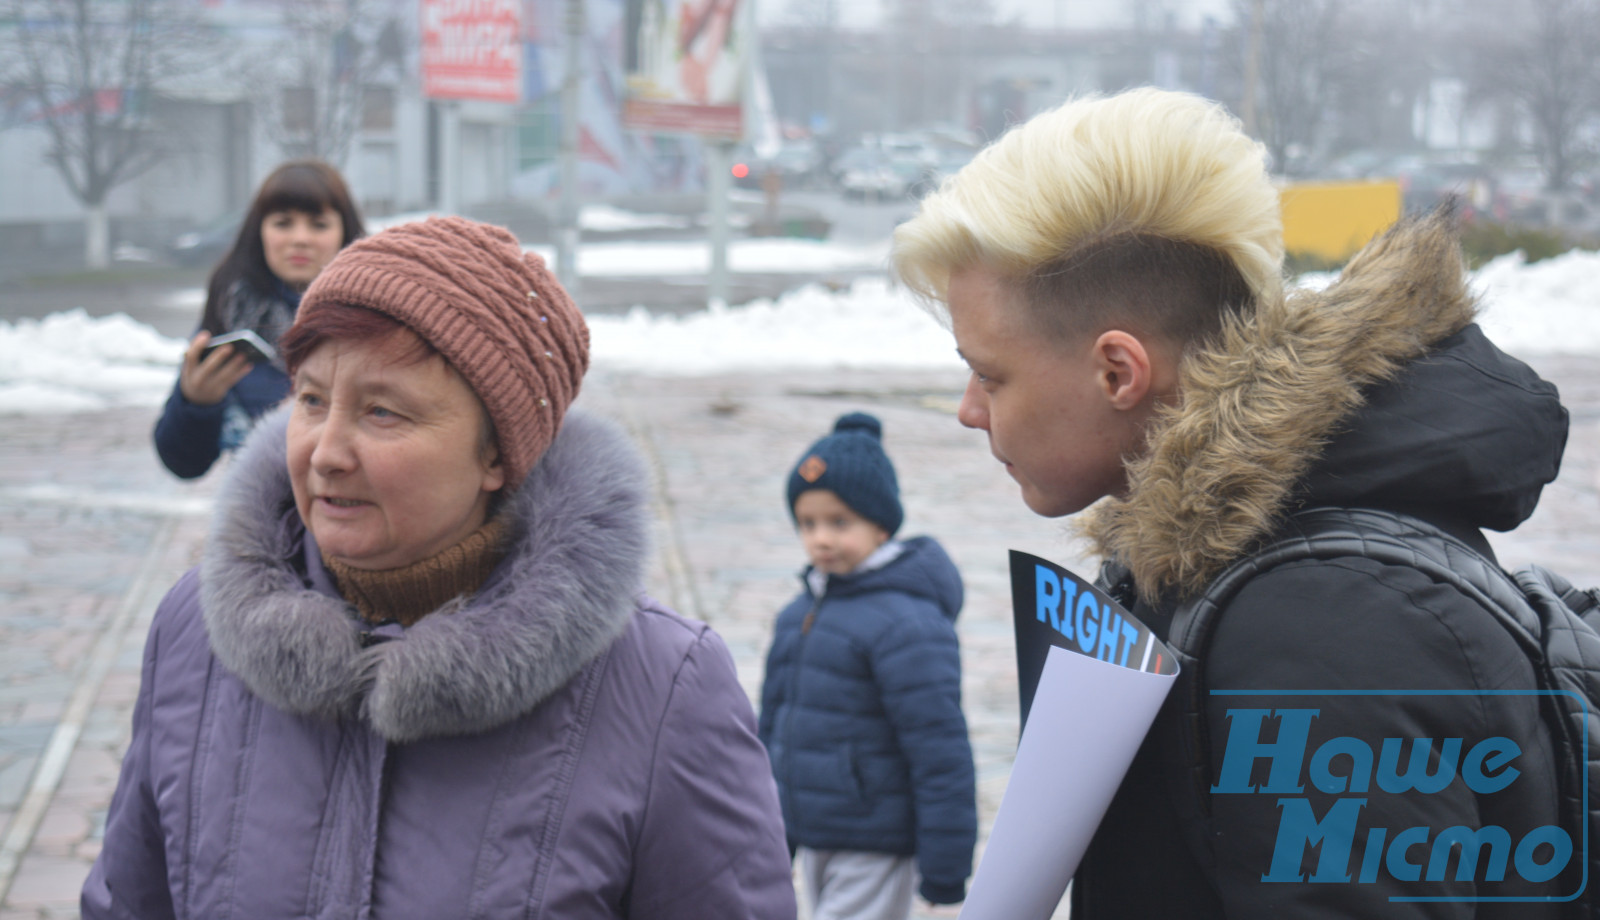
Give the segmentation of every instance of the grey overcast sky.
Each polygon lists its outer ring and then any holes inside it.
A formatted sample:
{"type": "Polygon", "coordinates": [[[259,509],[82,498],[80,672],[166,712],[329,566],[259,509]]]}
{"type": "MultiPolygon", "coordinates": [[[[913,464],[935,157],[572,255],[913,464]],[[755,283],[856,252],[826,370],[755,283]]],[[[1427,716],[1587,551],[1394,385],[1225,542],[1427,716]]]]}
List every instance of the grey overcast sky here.
{"type": "MultiPolygon", "coordinates": [[[[1196,26],[1208,14],[1225,23],[1232,20],[1232,0],[993,0],[1002,18],[1020,17],[1027,24],[1042,28],[1081,28],[1126,25],[1133,23],[1136,9],[1141,6],[1158,9],[1164,8],[1174,13],[1180,26],[1196,26]]],[[[835,0],[843,26],[864,27],[878,21],[885,0],[835,0]]],[[[821,0],[757,0],[760,19],[767,22],[780,22],[790,17],[790,11],[801,5],[821,0]]]]}
{"type": "MultiPolygon", "coordinates": [[[[996,0],[996,5],[1003,15],[1010,14],[1019,15],[1029,24],[1044,27],[1060,26],[1070,28],[1132,24],[1135,8],[1141,4],[1129,0],[996,0]]],[[[1198,25],[1205,15],[1211,15],[1222,21],[1232,21],[1232,5],[1231,0],[1149,0],[1143,5],[1156,9],[1164,8],[1172,12],[1180,25],[1198,25]]]]}

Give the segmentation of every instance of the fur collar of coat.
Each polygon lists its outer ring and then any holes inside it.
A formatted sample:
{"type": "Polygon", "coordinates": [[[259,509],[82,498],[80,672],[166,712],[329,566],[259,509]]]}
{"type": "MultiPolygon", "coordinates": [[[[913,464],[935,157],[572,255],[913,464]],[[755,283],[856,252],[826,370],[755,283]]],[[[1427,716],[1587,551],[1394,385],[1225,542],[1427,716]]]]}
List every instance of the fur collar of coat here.
{"type": "Polygon", "coordinates": [[[475,596],[449,602],[391,640],[363,647],[364,628],[346,601],[317,589],[302,560],[311,542],[295,510],[286,463],[287,409],[265,418],[244,445],[217,500],[210,539],[202,560],[200,598],[203,618],[216,658],[258,697],[288,712],[323,717],[357,715],[388,741],[400,741],[484,731],[524,715],[563,686],[621,635],[636,608],[648,553],[646,475],[638,456],[621,431],[608,422],[576,411],[568,414],[553,444],[498,512],[512,516],[512,544],[505,558],[475,596]]]}
{"type": "Polygon", "coordinates": [[[1429,217],[1404,220],[1356,254],[1333,285],[1321,291],[1300,291],[1228,322],[1213,345],[1187,354],[1180,368],[1179,400],[1156,415],[1147,434],[1148,452],[1128,466],[1129,494],[1105,499],[1087,511],[1078,526],[1095,551],[1128,567],[1145,601],[1175,594],[1179,598],[1196,595],[1223,568],[1276,529],[1288,509],[1294,489],[1344,422],[1363,405],[1363,391],[1388,379],[1436,342],[1470,325],[1476,312],[1451,215],[1437,212],[1429,217]]]}

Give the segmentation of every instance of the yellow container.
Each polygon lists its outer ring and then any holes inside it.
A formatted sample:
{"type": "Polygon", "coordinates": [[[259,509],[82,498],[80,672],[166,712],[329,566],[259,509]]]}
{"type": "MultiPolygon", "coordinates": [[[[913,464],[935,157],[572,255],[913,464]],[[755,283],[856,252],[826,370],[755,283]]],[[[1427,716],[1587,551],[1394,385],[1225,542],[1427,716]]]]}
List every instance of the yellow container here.
{"type": "Polygon", "coordinates": [[[1280,187],[1280,200],[1286,252],[1293,255],[1317,257],[1329,263],[1342,263],[1373,238],[1394,223],[1402,214],[1402,193],[1397,180],[1363,180],[1342,182],[1293,183],[1280,187]]]}

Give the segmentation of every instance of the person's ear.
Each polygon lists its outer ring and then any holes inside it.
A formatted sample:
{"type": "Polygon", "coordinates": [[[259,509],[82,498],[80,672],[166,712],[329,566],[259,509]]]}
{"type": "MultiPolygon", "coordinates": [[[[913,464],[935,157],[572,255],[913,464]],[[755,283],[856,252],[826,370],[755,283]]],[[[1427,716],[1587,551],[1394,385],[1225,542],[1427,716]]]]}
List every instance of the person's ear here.
{"type": "Polygon", "coordinates": [[[1126,411],[1138,408],[1150,393],[1153,381],[1153,356],[1140,339],[1125,331],[1114,329],[1102,333],[1093,344],[1093,356],[1101,390],[1113,408],[1126,411]]]}
{"type": "Polygon", "coordinates": [[[481,446],[479,459],[482,470],[482,477],[480,485],[481,491],[488,492],[494,492],[502,488],[506,481],[506,474],[503,459],[497,445],[491,441],[481,446]]]}
{"type": "Polygon", "coordinates": [[[488,492],[494,492],[502,488],[506,481],[505,468],[497,452],[494,460],[485,466],[481,487],[481,491],[488,492]]]}

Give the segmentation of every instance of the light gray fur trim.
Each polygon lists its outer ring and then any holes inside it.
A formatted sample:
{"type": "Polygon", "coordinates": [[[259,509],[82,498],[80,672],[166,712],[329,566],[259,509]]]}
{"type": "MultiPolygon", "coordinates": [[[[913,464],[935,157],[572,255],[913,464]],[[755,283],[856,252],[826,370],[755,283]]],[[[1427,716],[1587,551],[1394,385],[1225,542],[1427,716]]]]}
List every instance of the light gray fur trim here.
{"type": "Polygon", "coordinates": [[[347,604],[303,587],[292,564],[288,533],[279,524],[292,502],[284,442],[287,414],[283,410],[263,420],[244,447],[217,502],[213,531],[202,565],[201,604],[217,659],[263,699],[291,712],[329,716],[358,710],[380,736],[395,742],[484,731],[525,714],[565,684],[621,634],[634,613],[648,555],[647,476],[636,451],[615,424],[580,412],[569,413],[554,443],[501,512],[512,516],[514,544],[491,587],[463,604],[459,598],[407,629],[404,638],[361,649],[355,618],[347,604]]]}

